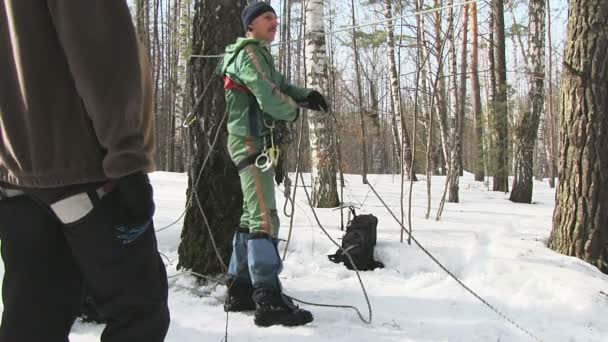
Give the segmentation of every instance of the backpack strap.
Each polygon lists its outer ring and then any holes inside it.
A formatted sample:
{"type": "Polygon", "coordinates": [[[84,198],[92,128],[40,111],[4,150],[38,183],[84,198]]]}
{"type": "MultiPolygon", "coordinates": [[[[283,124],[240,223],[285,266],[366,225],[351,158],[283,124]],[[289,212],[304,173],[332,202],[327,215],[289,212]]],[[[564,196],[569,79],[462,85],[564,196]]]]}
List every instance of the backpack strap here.
{"type": "Polygon", "coordinates": [[[224,75],[224,90],[226,91],[233,90],[241,92],[249,95],[251,92],[249,88],[236,82],[231,78],[227,75],[224,75]]]}
{"type": "MultiPolygon", "coordinates": [[[[259,132],[258,121],[258,117],[261,115],[258,103],[256,98],[248,87],[239,83],[235,81],[227,75],[224,75],[224,90],[227,91],[231,90],[240,92],[244,94],[248,95],[249,101],[249,108],[248,112],[249,118],[249,125],[250,133],[254,136],[258,136],[259,132]]],[[[249,165],[253,163],[247,164],[249,165]]]]}

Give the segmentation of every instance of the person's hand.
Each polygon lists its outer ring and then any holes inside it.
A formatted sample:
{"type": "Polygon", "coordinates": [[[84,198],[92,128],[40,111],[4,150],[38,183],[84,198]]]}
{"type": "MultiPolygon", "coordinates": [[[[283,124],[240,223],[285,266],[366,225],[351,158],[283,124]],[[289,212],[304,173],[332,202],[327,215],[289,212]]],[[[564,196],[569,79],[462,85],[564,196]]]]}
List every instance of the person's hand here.
{"type": "Polygon", "coordinates": [[[299,102],[298,103],[299,106],[308,109],[318,111],[322,111],[327,112],[329,108],[326,100],[322,94],[315,90],[313,90],[307,96],[305,101],[299,102]]]}
{"type": "Polygon", "coordinates": [[[140,172],[137,172],[123,177],[115,181],[116,185],[114,191],[114,195],[118,219],[115,228],[118,233],[117,237],[122,240],[125,244],[133,241],[143,234],[152,224],[152,218],[155,211],[155,205],[153,199],[153,190],[147,175],[140,172]]]}

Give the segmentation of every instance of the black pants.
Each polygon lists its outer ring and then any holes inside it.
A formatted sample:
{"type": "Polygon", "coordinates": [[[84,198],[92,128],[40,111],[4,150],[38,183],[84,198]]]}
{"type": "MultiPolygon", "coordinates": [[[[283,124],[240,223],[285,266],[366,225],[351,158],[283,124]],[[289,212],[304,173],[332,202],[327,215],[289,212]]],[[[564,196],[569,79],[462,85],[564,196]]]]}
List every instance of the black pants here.
{"type": "Polygon", "coordinates": [[[90,214],[82,222],[68,227],[61,225],[48,209],[26,196],[21,196],[0,200],[0,229],[1,253],[5,267],[2,294],[4,310],[0,327],[0,342],[66,342],[76,315],[80,309],[82,290],[85,280],[102,314],[109,319],[101,337],[102,342],[163,342],[170,322],[167,301],[168,288],[165,268],[158,252],[154,230],[151,226],[143,235],[129,244],[124,244],[116,236],[115,225],[120,223],[116,214],[114,197],[112,192],[101,200],[90,214]]]}

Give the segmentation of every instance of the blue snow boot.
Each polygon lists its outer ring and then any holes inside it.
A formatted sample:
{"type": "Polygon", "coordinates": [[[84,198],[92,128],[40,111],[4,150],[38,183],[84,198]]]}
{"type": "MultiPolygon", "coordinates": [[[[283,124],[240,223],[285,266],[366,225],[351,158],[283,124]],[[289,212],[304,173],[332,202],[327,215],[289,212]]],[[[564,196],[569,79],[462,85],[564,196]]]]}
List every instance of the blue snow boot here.
{"type": "Polygon", "coordinates": [[[249,273],[248,264],[247,245],[251,235],[248,228],[239,228],[235,233],[233,240],[233,250],[228,271],[227,290],[227,294],[224,306],[225,312],[255,311],[255,304],[252,298],[254,288],[253,287],[249,273]]]}

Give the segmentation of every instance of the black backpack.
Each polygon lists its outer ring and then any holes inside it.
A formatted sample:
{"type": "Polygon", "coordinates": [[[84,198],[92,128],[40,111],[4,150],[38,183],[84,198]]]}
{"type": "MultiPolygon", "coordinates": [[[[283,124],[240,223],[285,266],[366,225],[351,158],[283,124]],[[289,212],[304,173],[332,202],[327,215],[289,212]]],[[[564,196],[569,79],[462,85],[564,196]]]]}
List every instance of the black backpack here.
{"type": "Polygon", "coordinates": [[[345,251],[349,254],[357,269],[363,271],[372,270],[385,267],[382,263],[374,260],[374,249],[377,239],[377,228],[378,220],[375,216],[370,214],[366,215],[357,215],[353,207],[349,207],[354,217],[348,222],[346,234],[343,236],[341,245],[342,249],[337,250],[335,254],[328,256],[329,260],[338,263],[343,262],[350,271],[354,269],[348,257],[343,251],[345,251]]]}

